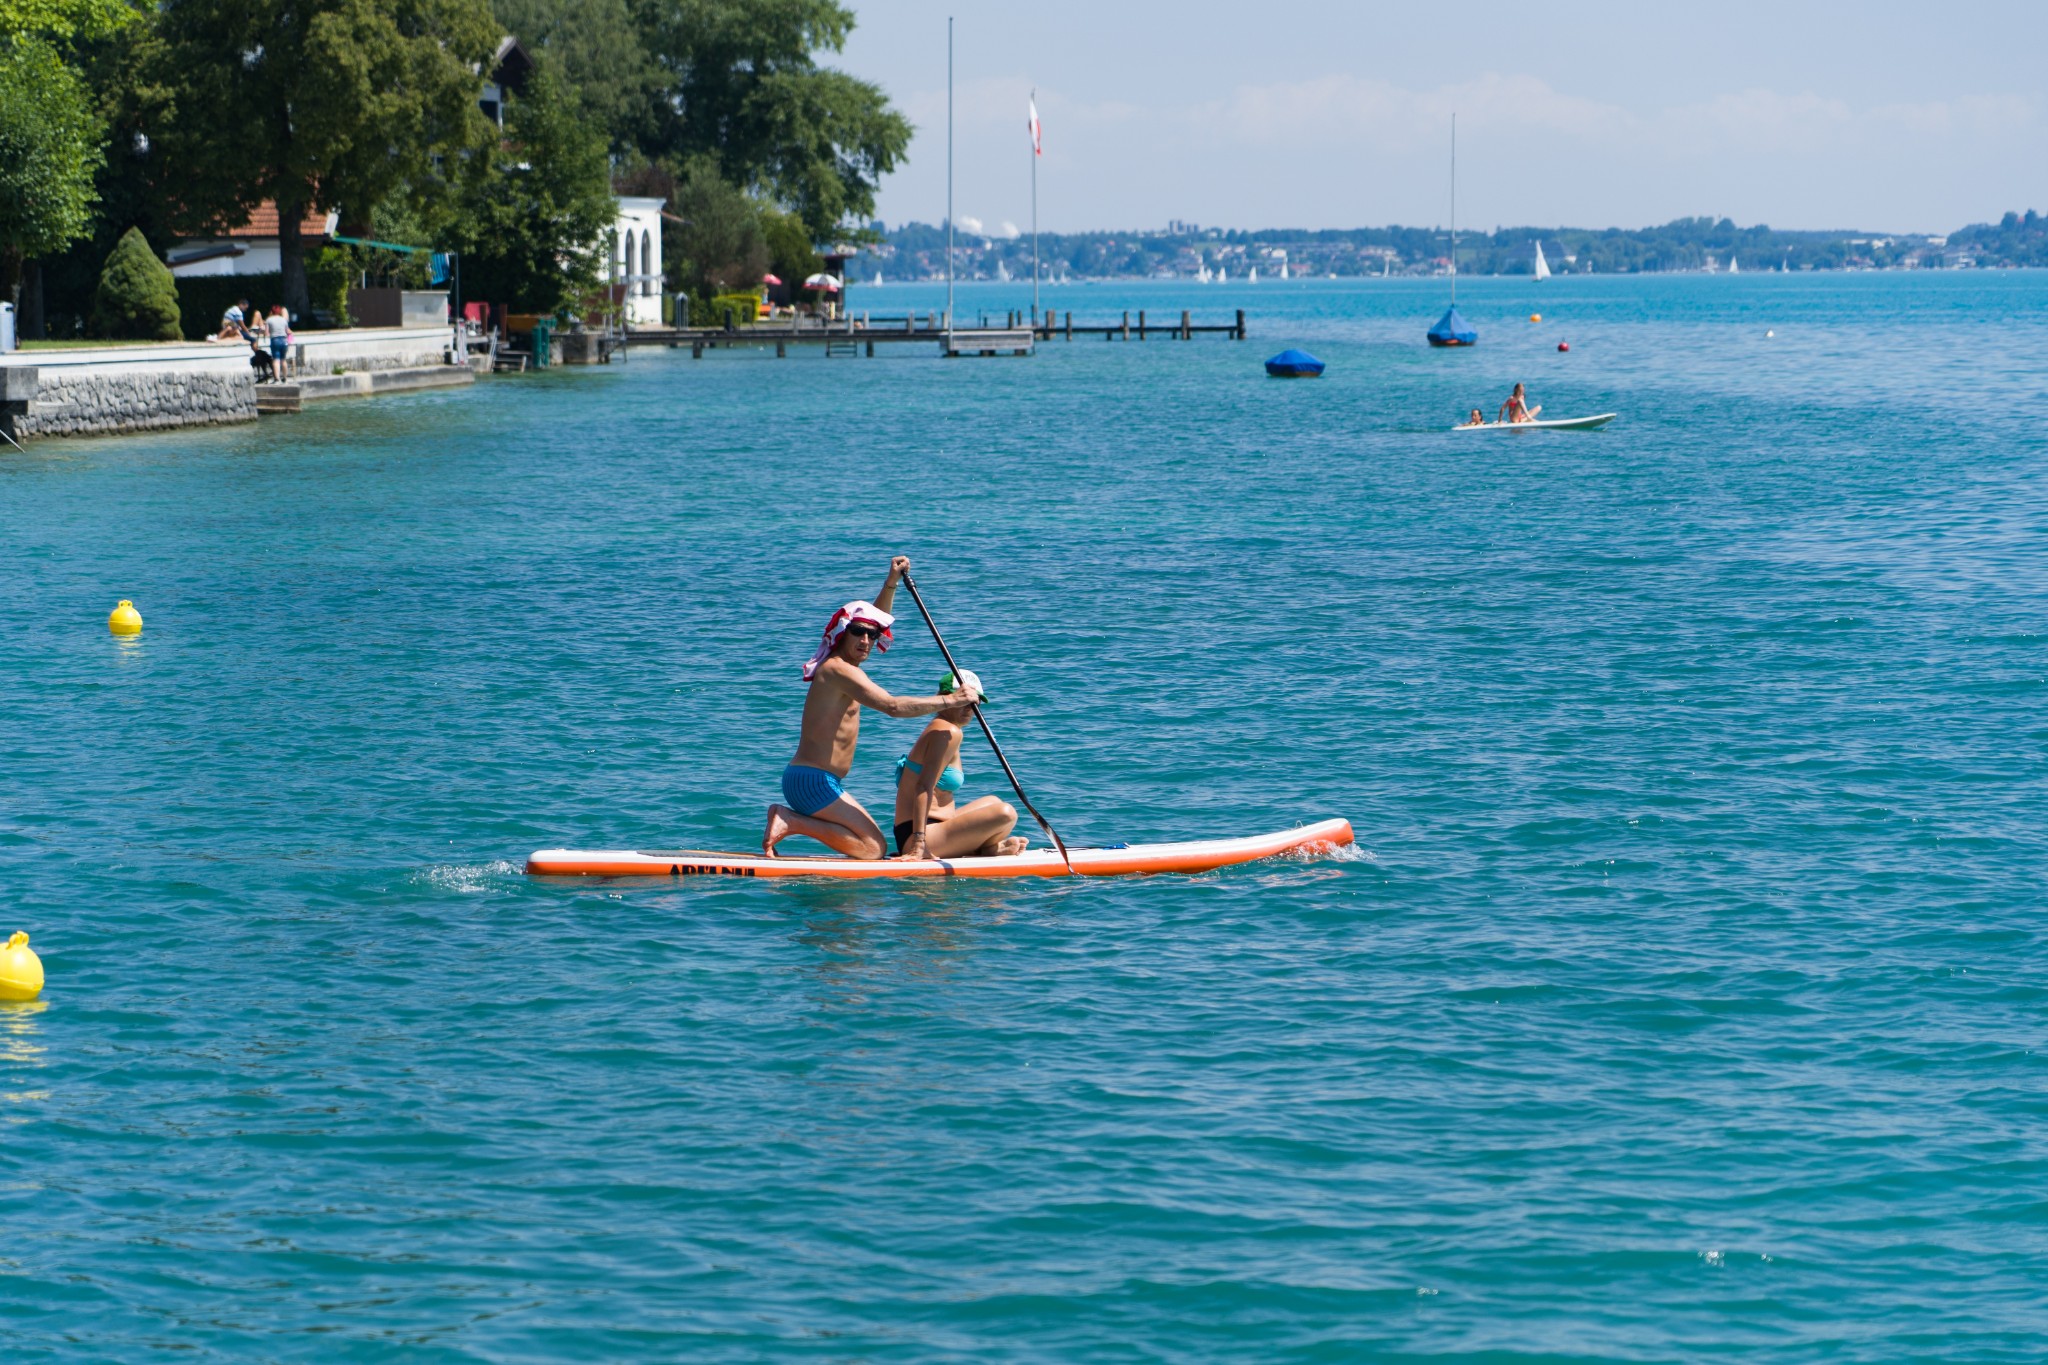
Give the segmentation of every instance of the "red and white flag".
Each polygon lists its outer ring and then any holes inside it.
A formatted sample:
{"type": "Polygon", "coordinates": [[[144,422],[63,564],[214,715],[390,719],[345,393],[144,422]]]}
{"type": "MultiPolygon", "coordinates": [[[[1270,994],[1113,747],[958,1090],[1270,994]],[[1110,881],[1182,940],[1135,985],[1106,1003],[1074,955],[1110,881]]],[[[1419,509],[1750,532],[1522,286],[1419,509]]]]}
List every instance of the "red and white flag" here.
{"type": "Polygon", "coordinates": [[[1028,128],[1035,155],[1042,156],[1041,133],[1041,127],[1038,114],[1036,110],[1034,96],[1030,101],[1030,107],[1028,128]]]}

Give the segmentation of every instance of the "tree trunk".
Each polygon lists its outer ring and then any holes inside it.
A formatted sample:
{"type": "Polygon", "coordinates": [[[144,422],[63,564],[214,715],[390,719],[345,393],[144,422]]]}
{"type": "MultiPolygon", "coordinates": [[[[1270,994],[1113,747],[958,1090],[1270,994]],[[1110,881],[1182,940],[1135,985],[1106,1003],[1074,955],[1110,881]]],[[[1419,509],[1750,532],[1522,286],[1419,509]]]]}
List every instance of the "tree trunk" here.
{"type": "Polygon", "coordinates": [[[310,297],[306,274],[301,229],[306,206],[302,203],[287,204],[280,201],[277,206],[282,287],[285,305],[294,324],[300,327],[310,326],[310,297]]]}
{"type": "Polygon", "coordinates": [[[27,265],[17,319],[17,338],[23,340],[46,340],[44,270],[40,261],[27,265]]]}

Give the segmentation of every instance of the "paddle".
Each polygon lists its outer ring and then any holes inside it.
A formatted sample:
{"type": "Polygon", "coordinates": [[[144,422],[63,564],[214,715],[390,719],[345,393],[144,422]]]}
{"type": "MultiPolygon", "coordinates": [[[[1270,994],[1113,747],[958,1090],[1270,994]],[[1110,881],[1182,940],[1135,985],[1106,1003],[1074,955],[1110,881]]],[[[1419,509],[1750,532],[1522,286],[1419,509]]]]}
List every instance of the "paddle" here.
{"type": "MultiPolygon", "coordinates": [[[[1066,847],[1058,834],[1031,802],[1003,753],[978,704],[972,707],[974,715],[1019,799],[1057,848],[1071,875],[1076,875],[1066,847]]],[[[906,572],[902,579],[955,678],[959,679],[962,671],[956,663],[923,601],[910,575],[906,572]]]]}

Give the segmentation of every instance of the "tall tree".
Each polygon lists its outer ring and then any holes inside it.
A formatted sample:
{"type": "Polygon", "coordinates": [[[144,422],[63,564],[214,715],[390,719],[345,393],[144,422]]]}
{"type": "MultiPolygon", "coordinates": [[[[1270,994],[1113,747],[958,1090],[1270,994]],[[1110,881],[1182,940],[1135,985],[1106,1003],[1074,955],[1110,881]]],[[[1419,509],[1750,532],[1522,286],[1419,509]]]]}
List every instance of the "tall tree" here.
{"type": "Polygon", "coordinates": [[[879,179],[901,160],[910,140],[912,125],[890,106],[881,88],[815,62],[816,51],[840,52],[855,23],[853,13],[835,0],[643,0],[642,30],[664,77],[657,109],[643,151],[680,166],[693,156],[712,156],[727,181],[764,194],[798,213],[815,240],[827,238],[848,217],[871,217],[879,179]]]}
{"type": "Polygon", "coordinates": [[[691,159],[676,187],[675,201],[679,223],[672,238],[664,231],[664,251],[674,253],[665,262],[668,276],[692,296],[693,305],[705,304],[717,294],[755,289],[772,258],[758,205],[721,176],[713,159],[705,155],[691,159]]]}
{"type": "Polygon", "coordinates": [[[351,225],[365,225],[375,204],[409,184],[431,183],[435,160],[481,147],[491,131],[476,106],[484,69],[501,35],[486,0],[173,0],[161,9],[153,52],[155,80],[173,93],[174,105],[152,157],[184,226],[194,229],[230,224],[267,199],[277,204],[285,303],[297,313],[310,307],[300,223],[310,209],[340,210],[351,225]]]}
{"type": "Polygon", "coordinates": [[[517,311],[551,313],[598,285],[605,230],[616,218],[602,133],[587,121],[544,63],[529,78],[524,96],[507,104],[506,142],[467,162],[442,236],[460,251],[464,295],[510,305],[517,311]]]}
{"type": "Polygon", "coordinates": [[[23,259],[55,252],[90,232],[94,177],[103,157],[99,123],[85,85],[49,45],[34,38],[20,37],[0,41],[0,299],[18,303],[23,259]]]}
{"type": "Polygon", "coordinates": [[[602,128],[614,154],[629,153],[650,124],[660,74],[649,56],[629,0],[492,0],[498,20],[536,56],[551,63],[566,95],[580,110],[583,117],[602,128]]]}
{"type": "Polygon", "coordinates": [[[33,36],[63,43],[100,39],[131,25],[140,17],[138,11],[121,0],[0,0],[0,36],[33,36]]]}

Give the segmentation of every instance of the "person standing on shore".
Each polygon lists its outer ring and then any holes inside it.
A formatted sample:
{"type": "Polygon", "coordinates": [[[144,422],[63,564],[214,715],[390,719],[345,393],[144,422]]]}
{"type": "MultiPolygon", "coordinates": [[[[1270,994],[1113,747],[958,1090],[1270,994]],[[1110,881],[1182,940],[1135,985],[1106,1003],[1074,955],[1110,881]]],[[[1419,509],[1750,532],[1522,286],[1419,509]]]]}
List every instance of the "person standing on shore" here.
{"type": "Polygon", "coordinates": [[[879,824],[842,786],[854,758],[863,706],[897,718],[928,716],[980,700],[979,690],[970,684],[950,694],[911,698],[892,696],[866,675],[863,664],[893,638],[891,607],[897,585],[910,568],[908,557],[896,556],[874,601],[852,601],[838,609],[827,623],[820,647],[802,670],[809,687],[802,715],[799,746],[781,778],[785,803],[769,806],[762,847],[764,856],[776,856],[776,845],[793,833],[812,838],[853,859],[880,859],[887,856],[887,845],[879,824]]]}
{"type": "Polygon", "coordinates": [[[276,304],[264,322],[270,352],[277,379],[289,379],[289,363],[288,359],[290,327],[287,311],[284,305],[276,304]]]}

